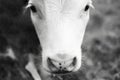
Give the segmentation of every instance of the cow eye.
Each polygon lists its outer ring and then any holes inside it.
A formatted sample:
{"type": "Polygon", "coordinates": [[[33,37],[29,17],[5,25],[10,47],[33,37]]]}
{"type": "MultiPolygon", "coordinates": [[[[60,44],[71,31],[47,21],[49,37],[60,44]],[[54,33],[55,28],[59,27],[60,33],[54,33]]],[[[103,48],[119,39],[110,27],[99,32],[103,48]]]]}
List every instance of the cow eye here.
{"type": "Polygon", "coordinates": [[[37,10],[35,6],[33,5],[30,6],[31,11],[35,13],[36,11],[37,13],[37,10]]]}
{"type": "Polygon", "coordinates": [[[89,5],[86,5],[84,9],[84,11],[88,11],[90,7],[89,5]]]}

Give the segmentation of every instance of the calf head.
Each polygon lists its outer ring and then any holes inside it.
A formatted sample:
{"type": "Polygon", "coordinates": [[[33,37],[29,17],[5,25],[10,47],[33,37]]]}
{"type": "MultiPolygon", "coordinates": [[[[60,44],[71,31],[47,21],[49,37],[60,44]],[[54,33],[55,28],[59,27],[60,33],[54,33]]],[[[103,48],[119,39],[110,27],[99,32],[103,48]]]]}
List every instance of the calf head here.
{"type": "Polygon", "coordinates": [[[89,19],[89,9],[92,3],[92,1],[90,0],[29,0],[27,7],[29,7],[31,12],[31,18],[37,33],[39,39],[41,44],[42,50],[42,68],[48,72],[56,74],[61,74],[78,71],[81,66],[81,56],[82,58],[81,48],[82,42],[87,24],[89,19]]]}

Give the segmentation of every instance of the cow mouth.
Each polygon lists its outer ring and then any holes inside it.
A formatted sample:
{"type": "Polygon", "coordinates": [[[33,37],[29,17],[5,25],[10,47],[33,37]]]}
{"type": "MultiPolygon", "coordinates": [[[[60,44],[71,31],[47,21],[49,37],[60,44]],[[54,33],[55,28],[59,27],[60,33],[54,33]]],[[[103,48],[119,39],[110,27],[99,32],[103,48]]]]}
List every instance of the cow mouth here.
{"type": "Polygon", "coordinates": [[[60,70],[58,71],[52,72],[52,74],[60,75],[64,75],[72,73],[72,71],[60,70]]]}
{"type": "Polygon", "coordinates": [[[65,70],[61,70],[53,71],[46,69],[45,69],[48,73],[56,75],[65,75],[69,74],[74,73],[74,69],[76,68],[72,69],[71,71],[65,70]]]}

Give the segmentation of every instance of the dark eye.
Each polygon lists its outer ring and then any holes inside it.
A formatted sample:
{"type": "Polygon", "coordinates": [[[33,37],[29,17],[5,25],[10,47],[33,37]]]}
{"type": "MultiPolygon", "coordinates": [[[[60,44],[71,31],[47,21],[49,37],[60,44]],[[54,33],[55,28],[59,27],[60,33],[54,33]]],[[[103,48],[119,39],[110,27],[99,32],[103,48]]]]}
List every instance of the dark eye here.
{"type": "Polygon", "coordinates": [[[30,6],[31,11],[35,13],[36,11],[37,13],[36,7],[32,5],[33,6],[30,6]]]}
{"type": "Polygon", "coordinates": [[[90,7],[89,5],[86,5],[84,11],[88,11],[90,7]]]}

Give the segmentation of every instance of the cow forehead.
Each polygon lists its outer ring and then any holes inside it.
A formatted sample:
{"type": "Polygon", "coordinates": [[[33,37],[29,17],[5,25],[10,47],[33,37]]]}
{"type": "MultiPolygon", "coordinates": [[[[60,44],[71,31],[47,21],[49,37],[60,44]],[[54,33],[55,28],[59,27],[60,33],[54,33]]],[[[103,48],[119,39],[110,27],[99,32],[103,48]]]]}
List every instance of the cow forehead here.
{"type": "Polygon", "coordinates": [[[46,1],[54,3],[58,3],[63,4],[67,2],[67,1],[71,2],[75,2],[79,3],[77,2],[82,3],[87,2],[91,2],[91,0],[28,0],[31,2],[46,2],[46,1]]]}
{"type": "Polygon", "coordinates": [[[85,6],[87,4],[89,4],[93,2],[90,0],[29,0],[29,3],[33,3],[35,5],[45,6],[48,5],[55,7],[58,7],[62,9],[63,7],[63,9],[67,7],[65,6],[71,7],[75,7],[75,6],[80,8],[81,6],[81,8],[85,6]]]}

